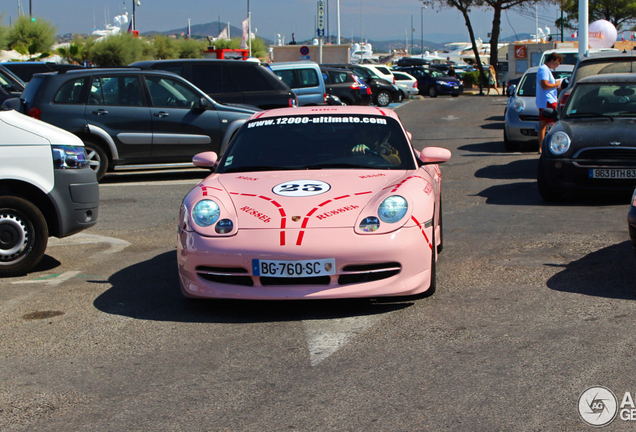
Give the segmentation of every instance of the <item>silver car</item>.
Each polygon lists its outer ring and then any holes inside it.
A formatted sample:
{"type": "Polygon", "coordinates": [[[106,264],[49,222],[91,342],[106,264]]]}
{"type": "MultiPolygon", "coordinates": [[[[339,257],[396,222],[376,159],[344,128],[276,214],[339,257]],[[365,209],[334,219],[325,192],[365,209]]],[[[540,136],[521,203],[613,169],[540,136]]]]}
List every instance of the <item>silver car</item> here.
{"type": "MultiPolygon", "coordinates": [[[[536,92],[536,76],[539,66],[528,68],[519,82],[519,85],[514,88],[512,96],[508,99],[505,111],[504,144],[506,151],[519,151],[522,145],[530,144],[535,147],[539,145],[537,141],[539,118],[539,112],[535,102],[536,92]]],[[[569,78],[575,66],[572,65],[560,65],[553,71],[554,79],[569,78]]]]}

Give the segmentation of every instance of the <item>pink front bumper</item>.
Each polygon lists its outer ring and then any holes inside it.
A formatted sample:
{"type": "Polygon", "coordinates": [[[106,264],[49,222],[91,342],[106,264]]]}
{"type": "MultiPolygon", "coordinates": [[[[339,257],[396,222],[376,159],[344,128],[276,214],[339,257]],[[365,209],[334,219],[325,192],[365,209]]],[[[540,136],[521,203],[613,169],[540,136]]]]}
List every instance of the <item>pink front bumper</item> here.
{"type": "MultiPolygon", "coordinates": [[[[389,234],[375,235],[358,235],[350,228],[306,230],[300,247],[294,241],[281,247],[279,230],[241,230],[236,236],[220,238],[203,237],[196,233],[182,231],[179,235],[177,257],[182,293],[189,297],[204,298],[259,299],[325,299],[411,295],[426,291],[430,287],[432,249],[430,243],[433,228],[427,228],[424,233],[418,228],[404,228],[389,234]],[[320,285],[306,284],[263,285],[259,277],[252,275],[252,259],[285,260],[306,260],[335,258],[336,274],[330,277],[329,283],[320,285]],[[398,273],[380,280],[339,284],[339,275],[348,274],[342,270],[347,266],[361,266],[381,263],[398,263],[401,269],[398,273]],[[196,269],[201,267],[220,269],[245,269],[243,281],[248,280],[253,286],[207,280],[196,269]]],[[[286,234],[291,239],[296,239],[298,231],[289,229],[286,234]]]]}

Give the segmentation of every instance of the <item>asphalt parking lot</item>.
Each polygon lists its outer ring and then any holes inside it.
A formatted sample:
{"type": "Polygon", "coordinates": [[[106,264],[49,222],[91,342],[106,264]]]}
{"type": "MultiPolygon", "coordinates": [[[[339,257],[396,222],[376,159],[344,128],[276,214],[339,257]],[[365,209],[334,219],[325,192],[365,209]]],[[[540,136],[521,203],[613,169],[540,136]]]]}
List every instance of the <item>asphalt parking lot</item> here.
{"type": "MultiPolygon", "coordinates": [[[[100,214],[97,226],[67,239],[52,242],[41,265],[27,276],[0,279],[0,431],[50,430],[291,431],[425,430],[480,431],[576,431],[593,429],[581,420],[578,409],[579,396],[590,386],[603,386],[615,392],[619,403],[632,388],[636,341],[630,330],[635,316],[635,261],[627,233],[628,196],[577,196],[559,205],[543,203],[536,189],[537,153],[504,153],[502,140],[505,97],[458,97],[418,98],[396,107],[417,149],[432,145],[450,148],[454,157],[443,166],[444,249],[438,261],[437,291],[431,298],[303,302],[188,301],[179,294],[176,266],[176,220],[181,199],[205,174],[204,170],[164,173],[125,173],[107,176],[100,187],[100,214]]],[[[634,425],[619,415],[606,430],[632,430],[634,425]]]]}

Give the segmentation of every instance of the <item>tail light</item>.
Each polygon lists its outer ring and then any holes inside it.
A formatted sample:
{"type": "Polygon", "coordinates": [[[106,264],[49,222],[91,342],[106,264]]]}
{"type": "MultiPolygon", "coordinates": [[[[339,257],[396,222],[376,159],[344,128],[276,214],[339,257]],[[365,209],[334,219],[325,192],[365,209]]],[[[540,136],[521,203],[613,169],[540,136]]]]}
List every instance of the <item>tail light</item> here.
{"type": "Polygon", "coordinates": [[[564,107],[569,97],[570,93],[569,92],[565,92],[561,95],[561,99],[560,97],[558,108],[561,109],[564,107]]]}
{"type": "Polygon", "coordinates": [[[370,87],[368,85],[367,88],[367,95],[371,95],[372,93],[372,91],[370,87]]]}
{"type": "Polygon", "coordinates": [[[41,111],[37,108],[31,108],[28,113],[29,115],[30,116],[36,119],[40,119],[41,117],[41,111]]]}
{"type": "Polygon", "coordinates": [[[395,86],[396,82],[395,77],[393,75],[393,83],[395,86]]]}
{"type": "Polygon", "coordinates": [[[360,88],[358,81],[355,78],[353,74],[351,76],[353,80],[353,84],[349,87],[354,90],[359,90],[360,88]]]}
{"type": "Polygon", "coordinates": [[[416,89],[418,88],[418,83],[416,80],[413,84],[413,88],[416,89]]]}
{"type": "Polygon", "coordinates": [[[323,96],[323,100],[326,105],[327,102],[327,95],[328,97],[327,93],[324,93],[323,96]]]}

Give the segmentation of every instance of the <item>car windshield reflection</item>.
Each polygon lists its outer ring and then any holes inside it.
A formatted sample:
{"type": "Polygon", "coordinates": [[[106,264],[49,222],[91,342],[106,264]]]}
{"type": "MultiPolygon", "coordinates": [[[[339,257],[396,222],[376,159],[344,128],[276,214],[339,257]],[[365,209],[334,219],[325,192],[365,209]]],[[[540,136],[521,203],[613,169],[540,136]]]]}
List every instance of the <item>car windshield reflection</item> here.
{"type": "Polygon", "coordinates": [[[219,164],[218,173],[282,170],[359,169],[415,169],[414,154],[402,128],[396,120],[379,116],[358,115],[342,116],[309,115],[269,118],[253,120],[245,124],[226,152],[219,164]]]}
{"type": "Polygon", "coordinates": [[[566,106],[566,117],[578,118],[603,117],[632,117],[636,116],[636,84],[632,83],[591,83],[589,84],[581,84],[577,86],[566,106]]]}

